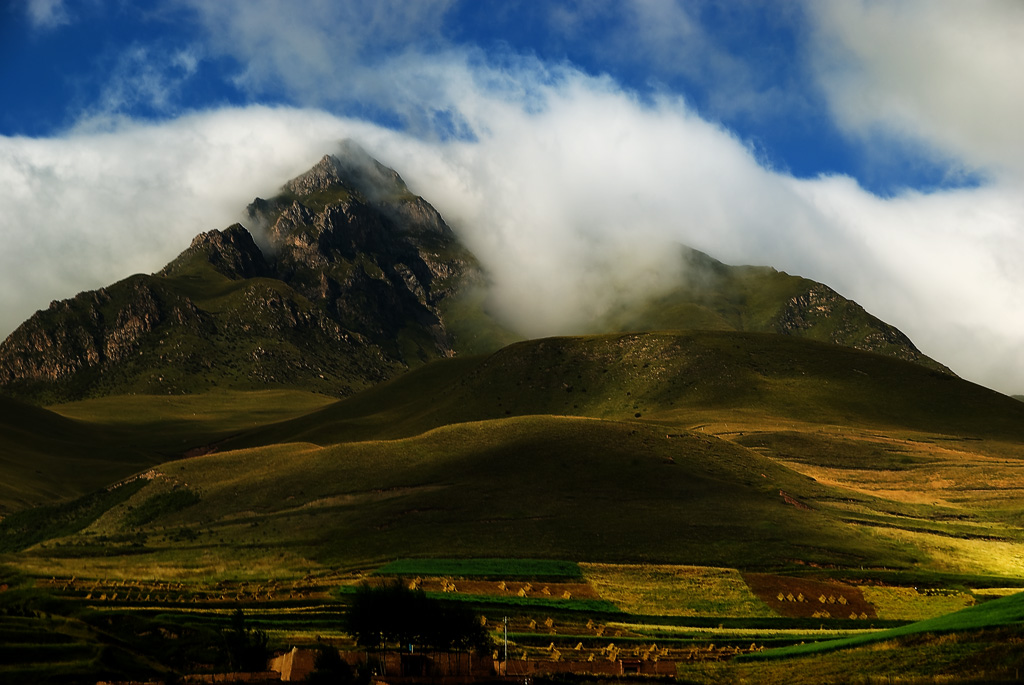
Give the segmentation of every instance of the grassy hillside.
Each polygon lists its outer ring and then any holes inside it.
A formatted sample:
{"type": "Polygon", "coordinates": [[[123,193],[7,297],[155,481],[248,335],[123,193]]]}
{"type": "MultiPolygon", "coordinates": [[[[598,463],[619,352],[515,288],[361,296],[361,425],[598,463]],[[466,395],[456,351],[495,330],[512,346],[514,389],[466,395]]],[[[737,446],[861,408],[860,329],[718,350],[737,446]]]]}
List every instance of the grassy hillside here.
{"type": "Polygon", "coordinates": [[[254,558],[303,571],[303,564],[358,567],[400,556],[430,556],[443,549],[450,556],[585,559],[598,561],[659,560],[754,567],[785,565],[789,559],[852,565],[910,564],[913,560],[894,546],[850,527],[824,513],[796,507],[779,490],[798,498],[825,496],[829,490],[751,451],[695,433],[666,435],[662,428],[634,422],[536,416],[452,425],[412,438],[321,447],[299,443],[204,456],[160,465],[159,477],[80,534],[35,547],[27,552],[26,564],[71,562],[80,574],[104,574],[110,565],[135,567],[134,576],[166,572],[166,567],[230,576],[255,572],[254,558]]]}
{"type": "Polygon", "coordinates": [[[909,572],[1023,577],[1024,523],[1014,502],[1024,491],[1021,454],[1024,404],[945,374],[875,354],[783,336],[727,332],[666,332],[549,339],[515,344],[489,356],[441,360],[343,401],[289,392],[220,393],[174,398],[105,398],[55,408],[106,435],[129,436],[156,453],[199,455],[158,465],[156,478],[80,532],[43,541],[18,557],[22,567],[95,573],[252,575],[301,574],[322,566],[355,567],[401,557],[546,558],[612,562],[649,561],[757,568],[823,565],[848,569],[897,568],[909,572]]]}
{"type": "Polygon", "coordinates": [[[789,337],[735,332],[667,332],[550,339],[514,344],[492,355],[438,361],[343,401],[295,393],[220,393],[174,398],[105,398],[55,408],[109,435],[125,434],[164,454],[212,454],[159,465],[160,476],[78,534],[27,550],[23,561],[40,570],[50,564],[104,572],[129,565],[135,573],[298,573],[323,564],[352,567],[397,557],[436,556],[559,558],[586,561],[660,561],[751,568],[809,564],[1023,577],[1024,529],[1014,498],[1024,492],[1021,453],[1024,404],[943,373],[879,355],[789,337]]]}
{"type": "Polygon", "coordinates": [[[1024,440],[1024,405],[1003,395],[922,366],[848,348],[778,335],[701,331],[570,337],[523,342],[508,346],[490,356],[439,361],[306,416],[240,438],[231,445],[253,445],[299,440],[322,444],[377,438],[405,437],[451,423],[538,414],[642,420],[682,426],[768,418],[818,424],[906,430],[1017,441],[1024,440]]]}
{"type": "Polygon", "coordinates": [[[824,284],[763,266],[729,266],[697,250],[680,246],[684,274],[676,287],[652,299],[644,305],[612,313],[596,330],[642,331],[661,330],[726,330],[776,333],[850,347],[918,363],[933,369],[948,371],[943,365],[922,354],[905,334],[869,313],[854,301],[847,299],[824,284]]]}
{"type": "Polygon", "coordinates": [[[99,427],[64,417],[53,412],[0,397],[0,516],[12,511],[50,502],[78,497],[167,458],[151,449],[132,447],[99,427]]]}
{"type": "Polygon", "coordinates": [[[48,410],[0,397],[0,515],[32,506],[60,502],[79,497],[159,463],[254,427],[307,413],[335,400],[324,396],[296,391],[262,391],[249,393],[225,391],[188,396],[140,396],[104,398],[56,406],[48,410]]]}

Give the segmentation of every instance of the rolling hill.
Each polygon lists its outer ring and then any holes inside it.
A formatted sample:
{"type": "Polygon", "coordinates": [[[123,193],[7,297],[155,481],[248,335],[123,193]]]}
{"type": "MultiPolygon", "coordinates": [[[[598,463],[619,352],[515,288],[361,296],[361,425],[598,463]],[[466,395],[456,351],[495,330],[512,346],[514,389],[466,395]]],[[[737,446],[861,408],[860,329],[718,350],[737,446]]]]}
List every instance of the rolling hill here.
{"type": "MultiPolygon", "coordinates": [[[[246,427],[241,410],[178,423],[178,437],[190,430],[189,445],[212,438],[186,459],[166,461],[146,471],[146,484],[75,533],[32,542],[21,563],[105,573],[113,566],[138,574],[197,573],[228,576],[246,569],[357,568],[404,556],[499,556],[506,545],[511,557],[688,563],[748,568],[791,568],[809,565],[949,573],[1024,573],[1014,561],[1024,538],[1009,500],[1021,487],[1024,404],[924,366],[873,353],[779,335],[726,332],[662,332],[547,339],[513,344],[491,355],[438,360],[350,398],[298,408],[302,395],[264,396],[265,414],[246,427]],[[951,560],[945,545],[962,545],[963,559],[951,560]],[[275,422],[275,411],[294,417],[275,422]]],[[[135,400],[110,397],[56,407],[99,428],[127,430],[133,419],[116,409],[135,400]]],[[[248,393],[173,398],[181,415],[200,408],[246,401],[248,393]]]]}
{"type": "Polygon", "coordinates": [[[293,421],[233,439],[225,447],[298,440],[324,444],[346,441],[406,437],[447,424],[524,415],[545,414],[653,421],[670,425],[694,426],[705,421],[742,420],[743,415],[830,425],[888,428],[1024,440],[1024,406],[1003,395],[927,367],[844,347],[778,335],[713,331],[670,331],[545,339],[513,344],[491,355],[438,361],[293,421]]]}

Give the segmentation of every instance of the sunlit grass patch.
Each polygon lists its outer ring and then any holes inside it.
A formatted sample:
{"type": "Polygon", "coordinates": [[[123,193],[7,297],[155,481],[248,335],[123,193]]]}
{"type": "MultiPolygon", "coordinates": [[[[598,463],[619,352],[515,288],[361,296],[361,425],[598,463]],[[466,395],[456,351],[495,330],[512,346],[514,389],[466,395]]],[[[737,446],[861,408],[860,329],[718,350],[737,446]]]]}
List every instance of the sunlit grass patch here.
{"type": "Polygon", "coordinates": [[[867,585],[860,588],[864,596],[875,608],[879,619],[904,620],[914,621],[932,618],[957,611],[975,603],[972,595],[964,592],[918,590],[914,588],[902,587],[874,586],[867,585]]]}
{"type": "Polygon", "coordinates": [[[777,615],[752,593],[736,569],[690,566],[598,564],[581,564],[584,574],[601,596],[628,613],[643,615],[745,617],[771,617],[777,615]]]}
{"type": "Polygon", "coordinates": [[[878,536],[895,540],[904,545],[916,547],[927,557],[927,566],[935,570],[953,573],[1001,576],[1008,578],[1024,578],[1024,542],[978,539],[965,539],[933,534],[890,528],[875,528],[874,531],[878,536]]]}
{"type": "Polygon", "coordinates": [[[917,635],[945,634],[1004,626],[1012,626],[1024,623],[1024,594],[1006,597],[966,608],[956,612],[886,630],[839,639],[800,645],[772,650],[761,654],[744,656],[745,659],[778,659],[827,652],[870,644],[884,643],[889,640],[917,635]]]}
{"type": "Polygon", "coordinates": [[[402,575],[511,578],[580,578],[582,574],[579,565],[574,562],[530,559],[438,559],[402,559],[391,562],[376,570],[377,575],[402,575]]]}

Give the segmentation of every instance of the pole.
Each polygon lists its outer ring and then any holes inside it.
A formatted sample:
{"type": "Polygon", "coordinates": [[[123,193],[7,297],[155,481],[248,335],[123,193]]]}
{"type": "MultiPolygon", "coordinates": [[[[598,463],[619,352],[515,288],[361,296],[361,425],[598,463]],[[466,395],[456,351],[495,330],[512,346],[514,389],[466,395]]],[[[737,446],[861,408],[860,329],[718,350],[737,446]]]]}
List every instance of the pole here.
{"type": "Polygon", "coordinates": [[[504,673],[507,677],[507,662],[508,658],[507,656],[508,636],[507,638],[508,630],[508,618],[506,615],[504,618],[504,646],[503,667],[504,673]]]}

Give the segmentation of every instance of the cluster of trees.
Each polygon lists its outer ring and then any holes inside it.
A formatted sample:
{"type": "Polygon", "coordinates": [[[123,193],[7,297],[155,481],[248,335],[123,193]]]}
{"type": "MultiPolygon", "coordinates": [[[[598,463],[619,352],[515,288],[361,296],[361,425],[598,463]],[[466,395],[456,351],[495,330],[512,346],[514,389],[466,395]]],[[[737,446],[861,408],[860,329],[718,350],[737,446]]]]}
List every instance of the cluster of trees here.
{"type": "Polygon", "coordinates": [[[309,685],[370,685],[372,679],[369,667],[352,668],[341,656],[338,649],[332,646],[324,644],[318,644],[314,663],[315,671],[309,675],[306,681],[309,685]]]}
{"type": "Polygon", "coordinates": [[[265,671],[271,652],[266,631],[247,626],[244,613],[240,608],[236,608],[231,620],[230,627],[222,633],[230,667],[237,671],[265,671]]]}
{"type": "Polygon", "coordinates": [[[399,580],[379,586],[361,585],[352,598],[346,618],[345,630],[354,637],[359,646],[379,652],[394,648],[411,653],[417,650],[424,652],[489,653],[492,648],[490,636],[479,617],[466,607],[428,597],[422,590],[409,589],[399,580]]]}

